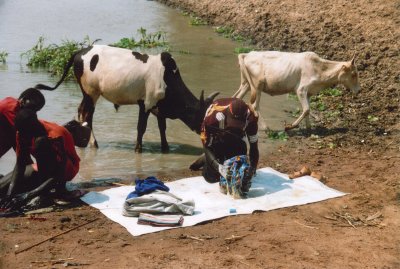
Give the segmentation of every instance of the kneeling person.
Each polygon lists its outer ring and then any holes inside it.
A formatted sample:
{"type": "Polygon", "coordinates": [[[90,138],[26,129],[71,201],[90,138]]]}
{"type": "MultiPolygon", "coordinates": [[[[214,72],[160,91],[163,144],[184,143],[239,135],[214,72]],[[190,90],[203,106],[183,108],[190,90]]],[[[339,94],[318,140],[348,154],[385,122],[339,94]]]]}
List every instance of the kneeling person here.
{"type": "Polygon", "coordinates": [[[0,196],[1,200],[0,205],[3,208],[9,208],[16,209],[21,205],[36,196],[44,194],[49,195],[51,190],[55,190],[56,194],[63,194],[66,192],[65,183],[73,179],[78,172],[80,159],[75,150],[74,141],[70,132],[65,128],[54,123],[42,120],[38,120],[35,111],[28,109],[22,109],[16,114],[15,121],[15,127],[17,132],[16,139],[16,153],[17,159],[14,171],[0,179],[0,196]],[[31,156],[35,157],[36,163],[33,163],[31,156]]]}
{"type": "Polygon", "coordinates": [[[225,161],[233,157],[241,155],[247,155],[247,145],[245,141],[246,136],[249,143],[250,148],[249,152],[250,166],[247,173],[242,180],[241,185],[241,192],[246,195],[251,185],[251,179],[255,173],[259,159],[258,142],[258,120],[253,111],[243,100],[235,98],[224,98],[215,101],[207,110],[202,126],[201,135],[204,151],[204,155],[203,160],[198,160],[195,169],[203,165],[203,176],[209,182],[218,182],[221,176],[226,177],[227,167],[223,165],[225,161]]]}

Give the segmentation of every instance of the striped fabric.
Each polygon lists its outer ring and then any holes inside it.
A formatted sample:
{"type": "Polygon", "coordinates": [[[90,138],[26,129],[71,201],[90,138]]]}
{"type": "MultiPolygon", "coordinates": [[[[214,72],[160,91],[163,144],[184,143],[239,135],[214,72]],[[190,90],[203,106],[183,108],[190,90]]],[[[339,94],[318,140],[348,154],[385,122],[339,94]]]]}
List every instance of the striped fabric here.
{"type": "Polygon", "coordinates": [[[181,226],[183,223],[184,219],[182,215],[155,215],[144,213],[140,213],[137,224],[156,226],[161,227],[168,227],[181,226]]]}

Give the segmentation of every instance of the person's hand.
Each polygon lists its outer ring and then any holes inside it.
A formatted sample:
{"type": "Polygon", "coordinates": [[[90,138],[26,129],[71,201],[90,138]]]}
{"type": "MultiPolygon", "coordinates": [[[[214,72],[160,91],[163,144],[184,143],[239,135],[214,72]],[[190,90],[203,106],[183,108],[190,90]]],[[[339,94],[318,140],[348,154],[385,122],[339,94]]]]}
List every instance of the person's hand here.
{"type": "Polygon", "coordinates": [[[226,180],[228,171],[229,167],[228,166],[219,164],[218,166],[218,170],[221,176],[223,176],[226,180]]]}
{"type": "Polygon", "coordinates": [[[250,173],[251,177],[254,177],[256,174],[256,168],[255,167],[251,167],[250,165],[249,170],[249,175],[250,173]]]}
{"type": "Polygon", "coordinates": [[[256,173],[256,169],[252,167],[249,167],[249,168],[245,174],[243,180],[241,188],[241,192],[245,195],[247,194],[252,184],[252,178],[255,174],[256,173]]]}

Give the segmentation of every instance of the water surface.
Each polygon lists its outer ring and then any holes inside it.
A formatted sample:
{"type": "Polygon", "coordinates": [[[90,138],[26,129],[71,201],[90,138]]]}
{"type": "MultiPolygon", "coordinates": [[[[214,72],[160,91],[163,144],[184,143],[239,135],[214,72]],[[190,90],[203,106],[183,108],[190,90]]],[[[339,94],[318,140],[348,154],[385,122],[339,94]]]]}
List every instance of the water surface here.
{"type": "MultiPolygon", "coordinates": [[[[71,40],[82,41],[87,34],[91,40],[101,38],[100,44],[108,44],[116,42],[122,38],[134,36],[138,38],[137,29],[144,27],[149,33],[161,30],[167,33],[171,53],[176,60],[186,84],[197,97],[203,89],[208,94],[214,91],[221,91],[220,97],[232,96],[240,84],[240,76],[236,56],[233,52],[240,44],[219,36],[208,26],[189,26],[189,19],[180,12],[153,1],[138,0],[134,1],[124,0],[107,1],[103,0],[60,0],[56,1],[46,0],[16,0],[10,1],[0,0],[0,49],[8,52],[7,64],[0,64],[0,99],[9,96],[17,96],[25,89],[39,83],[53,85],[58,81],[58,77],[53,77],[43,70],[33,70],[26,66],[26,60],[20,58],[20,54],[33,47],[40,36],[44,36],[47,44],[53,43],[60,44],[62,40],[71,40]]],[[[80,172],[75,180],[89,180],[94,178],[115,177],[134,177],[137,173],[151,175],[160,170],[166,171],[186,168],[201,152],[200,137],[178,120],[167,120],[167,137],[171,149],[169,154],[161,154],[159,133],[156,118],[150,115],[146,133],[143,139],[143,154],[134,154],[138,106],[124,106],[116,113],[112,104],[101,98],[97,104],[94,116],[94,129],[100,148],[77,149],[82,160],[80,172]]],[[[39,117],[62,124],[70,120],[75,116],[82,97],[81,91],[75,82],[63,83],[55,92],[44,92],[47,104],[39,113],[39,117]]],[[[295,104],[284,96],[273,97],[263,94],[261,101],[262,113],[268,125],[273,129],[282,129],[284,119],[290,121],[284,111],[292,109],[295,104]]],[[[14,152],[10,151],[0,161],[0,173],[5,173],[11,170],[14,164],[14,152]]],[[[268,153],[274,145],[266,136],[264,132],[260,132],[260,156],[268,153]]]]}

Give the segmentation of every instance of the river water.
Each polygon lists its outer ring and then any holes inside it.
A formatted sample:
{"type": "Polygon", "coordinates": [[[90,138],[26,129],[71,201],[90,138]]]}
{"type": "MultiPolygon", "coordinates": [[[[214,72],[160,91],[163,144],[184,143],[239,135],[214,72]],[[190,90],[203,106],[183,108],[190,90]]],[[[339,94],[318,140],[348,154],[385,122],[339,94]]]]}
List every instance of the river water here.
{"type": "MultiPolygon", "coordinates": [[[[191,26],[189,22],[190,18],[175,10],[153,1],[135,0],[116,0],[112,1],[100,0],[54,0],[0,0],[0,51],[5,51],[9,53],[6,64],[0,64],[0,99],[9,96],[17,97],[23,90],[38,83],[53,85],[58,81],[58,77],[52,77],[44,70],[35,70],[26,66],[26,60],[19,56],[34,46],[40,36],[45,37],[45,44],[60,44],[62,40],[71,40],[82,41],[87,34],[91,40],[102,39],[96,44],[108,44],[116,42],[125,37],[139,37],[136,30],[143,26],[149,34],[161,30],[166,32],[171,52],[179,67],[184,81],[196,96],[200,95],[201,90],[205,90],[206,96],[215,90],[221,92],[220,97],[230,97],[238,88],[240,81],[240,75],[234,50],[239,44],[217,35],[210,26],[191,26]]],[[[89,148],[77,150],[81,158],[81,169],[75,180],[86,181],[95,178],[117,177],[132,178],[137,174],[151,175],[160,170],[171,171],[186,168],[202,151],[199,136],[178,120],[167,120],[167,138],[170,145],[170,153],[161,155],[159,134],[156,118],[150,115],[144,142],[143,154],[135,154],[134,147],[138,110],[138,105],[122,106],[117,114],[114,109],[113,105],[104,99],[99,99],[94,116],[94,131],[99,144],[99,149],[89,148]]],[[[75,82],[64,82],[55,92],[44,92],[47,104],[39,113],[40,118],[63,124],[75,116],[82,97],[81,91],[75,82]]],[[[271,97],[264,93],[261,99],[262,113],[268,126],[273,129],[282,129],[284,120],[291,121],[283,110],[292,110],[295,104],[285,96],[271,97]]],[[[0,173],[5,173],[11,170],[14,164],[14,152],[10,151],[0,159],[0,173]]],[[[267,139],[265,132],[260,131],[260,156],[267,154],[277,143],[267,139]]]]}

